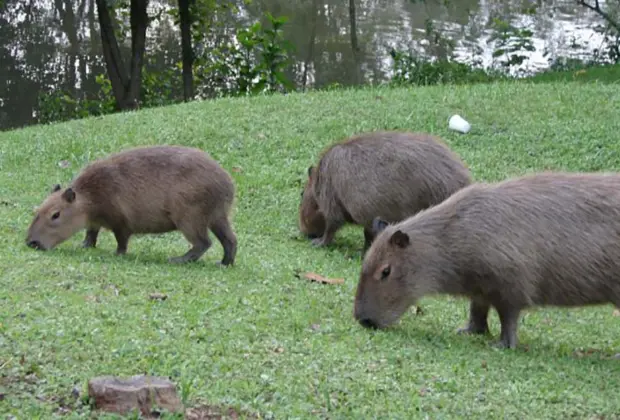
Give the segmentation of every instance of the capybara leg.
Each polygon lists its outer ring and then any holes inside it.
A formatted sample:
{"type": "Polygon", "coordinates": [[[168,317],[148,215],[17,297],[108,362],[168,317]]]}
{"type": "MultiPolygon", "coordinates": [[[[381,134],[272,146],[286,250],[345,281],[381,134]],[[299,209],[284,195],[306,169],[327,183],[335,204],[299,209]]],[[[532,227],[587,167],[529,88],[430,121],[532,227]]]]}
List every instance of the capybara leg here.
{"type": "Polygon", "coordinates": [[[342,222],[336,222],[327,220],[324,232],[322,236],[318,238],[316,238],[311,241],[314,246],[321,247],[326,246],[332,243],[336,232],[340,229],[343,224],[342,222]]]}
{"type": "Polygon", "coordinates": [[[472,299],[470,305],[470,313],[468,325],[458,330],[458,333],[465,334],[489,334],[488,319],[488,315],[491,305],[483,301],[472,299]]]}
{"type": "Polygon", "coordinates": [[[169,258],[169,263],[179,264],[196,261],[205,254],[207,250],[211,247],[212,243],[208,235],[208,231],[205,227],[205,234],[199,235],[192,231],[190,232],[182,231],[187,240],[193,245],[183,256],[169,258]]]}
{"type": "Polygon", "coordinates": [[[495,344],[498,348],[508,348],[512,349],[516,348],[518,343],[517,336],[517,330],[520,310],[509,307],[496,307],[500,319],[501,327],[501,334],[500,341],[495,344]]]}
{"type": "Polygon", "coordinates": [[[364,243],[363,254],[365,254],[370,247],[374,238],[374,236],[371,228],[366,228],[365,226],[364,231],[364,243]]]}
{"type": "Polygon", "coordinates": [[[96,244],[100,228],[88,228],[86,232],[86,234],[85,238],[83,242],[83,247],[86,248],[92,248],[96,247],[96,244]]]}
{"type": "Polygon", "coordinates": [[[237,249],[237,238],[233,231],[227,218],[223,218],[212,223],[211,229],[222,245],[224,252],[223,259],[218,264],[225,266],[233,265],[235,260],[237,249]]]}
{"type": "Polygon", "coordinates": [[[115,228],[113,232],[117,242],[117,246],[116,253],[118,255],[122,255],[126,254],[127,250],[128,243],[131,233],[127,229],[123,228],[115,228]]]}

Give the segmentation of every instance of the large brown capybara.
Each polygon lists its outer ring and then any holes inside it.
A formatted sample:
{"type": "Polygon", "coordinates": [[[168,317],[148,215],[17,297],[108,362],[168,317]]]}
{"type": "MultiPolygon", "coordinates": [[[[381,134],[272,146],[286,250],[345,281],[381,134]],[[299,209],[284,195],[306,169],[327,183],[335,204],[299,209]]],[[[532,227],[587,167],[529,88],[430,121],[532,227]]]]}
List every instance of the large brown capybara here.
{"type": "Polygon", "coordinates": [[[469,324],[458,332],[488,334],[487,318],[491,306],[497,311],[501,324],[499,347],[513,348],[517,347],[517,328],[520,312],[532,306],[572,307],[610,303],[620,307],[620,174],[543,172],[494,183],[476,183],[459,191],[440,204],[396,224],[389,224],[378,219],[373,223],[377,237],[364,257],[354,304],[354,318],[365,327],[384,328],[396,322],[409,308],[427,294],[445,294],[470,298],[469,324]]]}
{"type": "Polygon", "coordinates": [[[336,232],[347,223],[364,226],[364,253],[373,241],[372,224],[374,217],[379,217],[389,222],[397,222],[423,209],[439,203],[456,191],[471,183],[470,172],[460,158],[437,137],[430,134],[393,131],[378,131],[357,135],[330,146],[323,152],[317,165],[308,168],[308,179],[303,190],[299,211],[299,228],[302,233],[312,239],[312,243],[317,246],[329,245],[333,240],[336,232]]]}
{"type": "Polygon", "coordinates": [[[220,265],[233,265],[236,256],[237,240],[228,219],[235,195],[235,186],[229,173],[205,152],[195,148],[176,146],[154,146],[133,148],[94,162],[84,168],[70,186],[64,189],[57,184],[39,208],[28,230],[26,244],[34,249],[50,250],[83,229],[87,229],[83,247],[95,247],[100,228],[107,228],[114,233],[117,243],[116,254],[125,254],[131,234],[162,233],[179,230],[193,246],[182,256],[170,258],[170,262],[181,263],[198,260],[212,245],[209,235],[210,229],[223,246],[224,255],[220,265]]]}

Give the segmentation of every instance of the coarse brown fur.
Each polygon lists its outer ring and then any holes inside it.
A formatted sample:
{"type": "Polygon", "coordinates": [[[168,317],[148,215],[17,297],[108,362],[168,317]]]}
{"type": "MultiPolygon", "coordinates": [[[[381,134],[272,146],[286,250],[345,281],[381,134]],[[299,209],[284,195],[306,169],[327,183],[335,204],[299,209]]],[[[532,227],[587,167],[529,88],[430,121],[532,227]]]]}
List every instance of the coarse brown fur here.
{"type": "Polygon", "coordinates": [[[620,174],[543,172],[489,184],[476,183],[459,191],[439,205],[421,212],[399,223],[390,225],[378,219],[373,223],[378,236],[364,258],[355,299],[354,318],[367,327],[384,328],[396,322],[410,306],[429,294],[446,294],[464,296],[470,298],[470,316],[468,325],[458,331],[482,334],[488,333],[487,317],[490,307],[495,307],[501,322],[500,347],[513,348],[517,346],[517,328],[520,311],[533,306],[580,306],[610,303],[620,306],[620,174]]]}
{"type": "Polygon", "coordinates": [[[39,208],[28,230],[26,243],[33,248],[44,250],[51,249],[68,239],[80,230],[87,229],[83,247],[95,247],[100,228],[107,228],[114,233],[117,243],[116,254],[125,254],[130,236],[134,234],[161,233],[180,230],[193,247],[182,256],[171,258],[171,262],[179,263],[198,260],[211,246],[208,230],[212,231],[225,249],[221,265],[233,265],[236,256],[237,240],[228,219],[235,196],[235,186],[230,174],[205,152],[199,149],[177,146],[153,146],[133,148],[94,162],[87,166],[65,190],[57,184],[39,208]]]}
{"type": "Polygon", "coordinates": [[[453,152],[437,137],[429,134],[392,131],[376,131],[357,135],[330,146],[322,153],[317,166],[308,168],[308,179],[302,193],[302,198],[299,209],[299,227],[301,232],[311,238],[314,245],[325,246],[332,242],[337,231],[347,222],[364,226],[364,252],[373,241],[372,222],[376,216],[391,222],[396,222],[442,201],[456,191],[471,183],[470,172],[458,156],[453,152]]]}

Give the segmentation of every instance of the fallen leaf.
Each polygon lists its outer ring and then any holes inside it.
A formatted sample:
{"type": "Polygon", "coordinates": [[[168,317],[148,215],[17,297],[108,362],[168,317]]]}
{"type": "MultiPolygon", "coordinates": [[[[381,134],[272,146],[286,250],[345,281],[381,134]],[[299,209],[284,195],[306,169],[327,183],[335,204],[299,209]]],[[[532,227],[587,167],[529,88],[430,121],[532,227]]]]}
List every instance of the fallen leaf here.
{"type": "Polygon", "coordinates": [[[238,173],[242,172],[242,168],[240,167],[232,167],[232,171],[238,173]]]}
{"type": "Polygon", "coordinates": [[[149,295],[149,298],[152,300],[166,300],[168,296],[166,294],[160,293],[153,293],[149,295]]]}
{"type": "Polygon", "coordinates": [[[487,361],[485,360],[484,359],[481,363],[481,367],[484,369],[487,369],[487,361]]]}
{"type": "Polygon", "coordinates": [[[59,167],[64,168],[68,168],[70,166],[70,162],[67,160],[62,160],[58,162],[59,167]]]}
{"type": "Polygon", "coordinates": [[[620,311],[619,309],[615,309],[612,314],[612,315],[617,317],[620,316],[620,311]]]}
{"type": "Polygon", "coordinates": [[[316,331],[320,329],[320,325],[318,324],[313,324],[309,327],[313,330],[316,331]]]}
{"type": "Polygon", "coordinates": [[[100,302],[100,300],[98,296],[87,295],[86,297],[85,295],[85,300],[93,302],[100,302]]]}
{"type": "Polygon", "coordinates": [[[340,284],[344,283],[344,279],[342,278],[328,278],[315,273],[309,272],[302,274],[302,276],[311,281],[318,282],[324,284],[340,284]]]}
{"type": "Polygon", "coordinates": [[[274,349],[274,352],[277,353],[282,353],[284,352],[284,348],[280,347],[276,347],[278,348],[274,349]]]}

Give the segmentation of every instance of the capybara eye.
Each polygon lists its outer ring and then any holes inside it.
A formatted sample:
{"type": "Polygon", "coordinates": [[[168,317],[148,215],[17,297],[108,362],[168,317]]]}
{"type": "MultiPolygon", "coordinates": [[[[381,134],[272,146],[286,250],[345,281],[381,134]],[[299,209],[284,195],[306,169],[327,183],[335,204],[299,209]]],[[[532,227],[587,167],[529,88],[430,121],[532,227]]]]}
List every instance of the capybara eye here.
{"type": "Polygon", "coordinates": [[[60,215],[60,212],[56,212],[52,215],[51,219],[54,220],[58,219],[60,215]]]}
{"type": "Polygon", "coordinates": [[[388,266],[384,268],[381,274],[381,278],[382,280],[387,278],[390,274],[391,270],[390,266],[388,266]]]}

